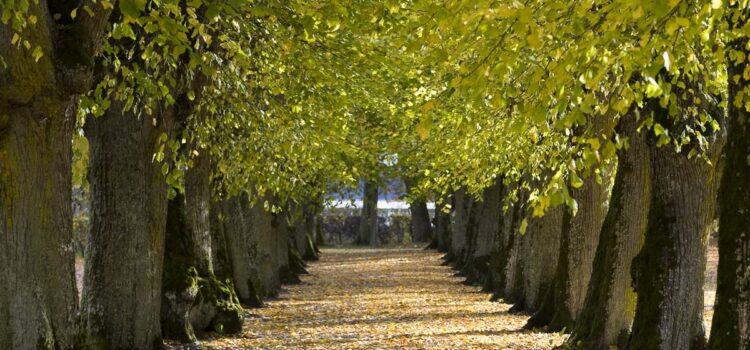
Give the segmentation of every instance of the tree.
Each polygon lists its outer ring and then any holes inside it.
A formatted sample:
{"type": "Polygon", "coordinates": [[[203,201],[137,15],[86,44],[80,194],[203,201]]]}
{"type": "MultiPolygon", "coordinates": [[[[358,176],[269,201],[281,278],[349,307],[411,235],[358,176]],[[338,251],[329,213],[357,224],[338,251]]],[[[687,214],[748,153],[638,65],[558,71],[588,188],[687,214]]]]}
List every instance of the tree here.
{"type": "Polygon", "coordinates": [[[6,321],[0,328],[0,346],[7,348],[71,348],[76,340],[75,316],[78,309],[73,266],[73,251],[65,249],[71,238],[71,193],[60,189],[68,189],[71,182],[71,137],[76,118],[77,104],[76,96],[88,90],[93,79],[93,62],[87,58],[97,55],[111,9],[97,4],[91,7],[91,15],[77,17],[69,15],[79,4],[42,1],[30,2],[4,2],[0,24],[0,118],[0,189],[3,198],[0,202],[0,235],[10,238],[0,243],[0,262],[6,283],[0,291],[0,317],[6,321]]]}

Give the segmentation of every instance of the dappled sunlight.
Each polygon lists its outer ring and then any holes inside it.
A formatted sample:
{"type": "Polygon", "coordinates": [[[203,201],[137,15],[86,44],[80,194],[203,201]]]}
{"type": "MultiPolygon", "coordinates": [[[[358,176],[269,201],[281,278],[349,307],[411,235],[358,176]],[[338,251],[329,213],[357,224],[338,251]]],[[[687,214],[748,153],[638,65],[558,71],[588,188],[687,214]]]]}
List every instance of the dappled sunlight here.
{"type": "Polygon", "coordinates": [[[247,348],[258,349],[380,349],[384,348],[435,349],[547,349],[562,342],[565,336],[521,330],[528,316],[507,314],[510,305],[488,301],[490,295],[480,292],[478,287],[465,286],[449,267],[441,266],[440,253],[412,249],[377,250],[365,249],[325,249],[321,261],[309,265],[310,275],[304,276],[302,284],[286,287],[278,299],[268,301],[266,307],[249,310],[251,314],[246,319],[243,334],[233,338],[217,338],[204,341],[205,346],[212,349],[247,348]]]}

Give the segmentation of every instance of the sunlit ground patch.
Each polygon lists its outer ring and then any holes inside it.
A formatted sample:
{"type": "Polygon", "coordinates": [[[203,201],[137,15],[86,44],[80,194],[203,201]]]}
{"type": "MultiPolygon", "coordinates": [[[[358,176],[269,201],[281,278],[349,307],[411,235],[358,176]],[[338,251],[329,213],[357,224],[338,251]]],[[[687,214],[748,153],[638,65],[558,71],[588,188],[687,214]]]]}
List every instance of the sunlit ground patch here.
{"type": "Polygon", "coordinates": [[[210,349],[512,349],[548,349],[563,342],[565,336],[522,330],[528,315],[511,315],[507,313],[509,305],[488,301],[489,296],[475,287],[465,286],[449,267],[440,266],[440,254],[414,249],[375,250],[365,249],[325,249],[321,261],[309,265],[310,275],[302,276],[303,284],[286,287],[278,300],[267,301],[267,307],[249,310],[243,334],[233,338],[217,338],[204,341],[203,345],[210,349]]]}

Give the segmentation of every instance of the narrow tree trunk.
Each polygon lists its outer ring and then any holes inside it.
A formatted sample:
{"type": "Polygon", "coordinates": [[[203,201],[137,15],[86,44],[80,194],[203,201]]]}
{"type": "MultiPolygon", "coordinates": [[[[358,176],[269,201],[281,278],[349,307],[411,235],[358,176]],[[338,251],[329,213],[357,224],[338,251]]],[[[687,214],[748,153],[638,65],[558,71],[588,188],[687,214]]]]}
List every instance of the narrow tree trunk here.
{"type": "Polygon", "coordinates": [[[291,269],[290,262],[290,247],[292,243],[290,239],[291,229],[289,222],[289,213],[286,208],[285,211],[280,213],[274,213],[273,226],[274,232],[275,248],[276,250],[274,254],[276,269],[282,284],[291,284],[298,283],[299,279],[296,273],[291,269]]]}
{"type": "Polygon", "coordinates": [[[72,238],[71,185],[71,137],[77,109],[72,100],[43,99],[35,102],[35,108],[21,107],[8,108],[0,98],[0,280],[0,349],[67,349],[73,346],[76,334],[75,319],[78,303],[74,271],[74,250],[69,246],[72,238]]]}
{"type": "Polygon", "coordinates": [[[505,287],[507,278],[506,271],[510,255],[511,242],[511,228],[514,218],[514,203],[505,201],[512,189],[512,185],[504,185],[501,195],[501,200],[502,216],[499,227],[490,256],[489,269],[489,277],[485,287],[486,291],[492,293],[492,300],[495,301],[504,297],[505,287]]]}
{"type": "Polygon", "coordinates": [[[365,181],[364,186],[363,205],[361,215],[361,219],[359,231],[359,244],[368,244],[371,246],[377,246],[380,244],[378,234],[377,223],[378,215],[377,211],[378,193],[378,184],[374,181],[365,181]]]}
{"type": "Polygon", "coordinates": [[[305,252],[302,256],[303,259],[307,261],[313,261],[319,259],[317,246],[315,237],[316,238],[318,235],[319,224],[318,220],[319,218],[317,210],[316,210],[311,207],[307,207],[304,218],[307,229],[307,234],[305,238],[305,252]]]}
{"type": "Polygon", "coordinates": [[[139,117],[123,110],[124,103],[115,100],[103,117],[89,118],[85,129],[90,145],[89,181],[91,188],[91,234],[87,245],[82,307],[87,345],[94,348],[123,349],[150,349],[159,347],[161,342],[160,320],[161,284],[167,205],[167,188],[160,163],[151,161],[158,146],[158,139],[163,129],[152,124],[152,117],[139,117]]]}
{"type": "Polygon", "coordinates": [[[437,251],[444,253],[448,253],[451,246],[451,212],[445,212],[445,203],[436,202],[435,215],[435,234],[437,241],[437,251]]]}
{"type": "MultiPolygon", "coordinates": [[[[728,70],[729,82],[729,96],[728,107],[729,111],[728,140],[725,151],[726,159],[719,192],[719,260],[716,301],[709,344],[709,349],[750,349],[750,196],[750,162],[747,158],[750,154],[750,119],[744,105],[734,105],[740,94],[747,91],[747,80],[734,81],[732,77],[741,76],[748,66],[746,60],[739,64],[734,64],[734,60],[728,59],[731,63],[728,70]]],[[[731,43],[730,48],[736,52],[749,53],[746,47],[748,40],[744,38],[731,43]]]]}
{"type": "Polygon", "coordinates": [[[605,350],[614,347],[623,348],[627,339],[635,310],[635,294],[632,289],[630,273],[632,260],[638,252],[646,227],[650,196],[650,186],[649,181],[650,171],[649,152],[644,135],[637,131],[638,121],[633,114],[628,114],[620,121],[617,131],[622,136],[627,137],[629,146],[620,150],[618,154],[618,166],[607,215],[602,228],[595,258],[593,264],[594,268],[581,315],[567,343],[570,347],[585,349],[598,349],[605,350]]]}
{"type": "Polygon", "coordinates": [[[597,183],[595,177],[591,175],[583,180],[583,184],[580,188],[571,190],[571,194],[578,204],[578,212],[574,215],[569,208],[565,208],[563,218],[563,228],[561,236],[559,257],[554,278],[553,286],[546,295],[538,310],[527,323],[526,327],[533,327],[548,326],[546,330],[555,332],[573,327],[581,311],[591,275],[593,261],[605,213],[604,204],[607,198],[607,192],[605,186],[597,183]]]}
{"type": "MultiPolygon", "coordinates": [[[[703,288],[708,225],[713,216],[714,194],[714,169],[702,159],[688,159],[687,152],[677,153],[672,146],[656,147],[656,140],[649,139],[652,171],[651,182],[652,195],[644,244],[642,249],[633,262],[632,271],[635,290],[638,294],[636,312],[627,349],[700,349],[706,346],[702,316],[703,312],[703,288]]],[[[679,135],[684,124],[676,125],[672,123],[667,111],[660,107],[657,101],[651,101],[649,105],[654,114],[654,120],[669,130],[671,135],[679,135]]],[[[714,163],[721,145],[715,135],[707,135],[714,138],[710,157],[714,163]]]]}
{"type": "Polygon", "coordinates": [[[308,215],[309,209],[304,205],[299,205],[295,207],[294,216],[294,233],[293,231],[294,245],[298,253],[302,258],[308,255],[308,238],[311,232],[311,227],[308,221],[308,215]]]}
{"type": "Polygon", "coordinates": [[[519,311],[524,309],[523,300],[523,270],[524,270],[522,258],[526,243],[525,244],[524,236],[520,231],[520,226],[525,216],[525,202],[527,198],[527,191],[521,190],[518,201],[513,206],[512,219],[509,226],[508,260],[507,264],[504,268],[505,272],[504,299],[505,303],[514,304],[513,311],[519,311]]]}
{"type": "Polygon", "coordinates": [[[453,216],[451,222],[451,245],[450,254],[456,263],[460,264],[467,249],[467,232],[469,227],[470,211],[473,205],[473,200],[464,187],[455,192],[454,197],[454,207],[453,216]]]}

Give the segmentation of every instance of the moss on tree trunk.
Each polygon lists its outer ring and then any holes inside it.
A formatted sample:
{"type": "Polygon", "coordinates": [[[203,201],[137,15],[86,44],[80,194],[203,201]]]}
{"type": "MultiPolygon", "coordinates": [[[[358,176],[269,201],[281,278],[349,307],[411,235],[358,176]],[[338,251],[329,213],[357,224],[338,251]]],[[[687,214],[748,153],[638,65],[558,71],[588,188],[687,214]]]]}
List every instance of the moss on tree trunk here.
{"type": "Polygon", "coordinates": [[[597,183],[596,178],[592,175],[585,178],[581,187],[571,190],[571,194],[578,204],[578,210],[575,216],[567,206],[564,210],[559,256],[551,289],[546,293],[538,311],[527,322],[526,328],[546,326],[548,331],[560,331],[564,329],[570,330],[574,325],[582,308],[592,270],[592,265],[604,217],[605,204],[607,197],[607,193],[605,185],[597,183]]]}
{"type": "Polygon", "coordinates": [[[75,316],[78,310],[78,296],[75,286],[74,263],[74,250],[69,245],[72,239],[71,185],[71,138],[77,107],[71,98],[63,100],[43,98],[35,101],[35,108],[20,107],[8,108],[4,96],[0,98],[0,238],[0,321],[0,349],[44,349],[71,348],[74,344],[77,330],[75,316]]]}
{"type": "Polygon", "coordinates": [[[650,186],[649,182],[650,170],[649,154],[644,135],[637,131],[638,121],[632,113],[624,116],[617,128],[619,136],[628,138],[629,147],[621,149],[618,153],[618,167],[607,214],[602,229],[594,263],[594,268],[581,315],[571,335],[566,343],[569,347],[584,349],[608,349],[613,346],[621,348],[625,345],[635,310],[635,294],[632,290],[630,272],[632,260],[639,251],[646,227],[650,196],[650,186]]]}
{"type": "MultiPolygon", "coordinates": [[[[671,147],[656,147],[656,141],[649,138],[648,143],[651,154],[651,199],[646,233],[643,247],[633,262],[632,271],[634,288],[637,293],[637,305],[632,330],[627,349],[698,349],[705,347],[705,333],[702,319],[703,309],[703,287],[708,226],[712,218],[715,195],[715,169],[702,159],[689,159],[686,152],[678,153],[671,147]]],[[[686,125],[682,123],[675,124],[664,109],[655,101],[650,101],[648,107],[653,111],[654,119],[674,135],[678,135],[686,125]]],[[[722,145],[720,135],[708,134],[710,148],[708,156],[715,164],[722,145]]],[[[683,90],[675,93],[683,97],[683,90]]]]}
{"type": "MultiPolygon", "coordinates": [[[[728,138],[725,152],[726,158],[719,193],[719,260],[716,301],[709,344],[709,349],[750,349],[750,196],[750,129],[750,117],[743,105],[739,107],[734,103],[740,94],[747,91],[748,84],[747,80],[734,81],[732,77],[741,76],[748,66],[746,60],[738,64],[729,58],[730,66],[728,71],[730,79],[728,108],[729,112],[728,138]]],[[[730,49],[747,54],[747,37],[731,42],[730,49]]]]}

